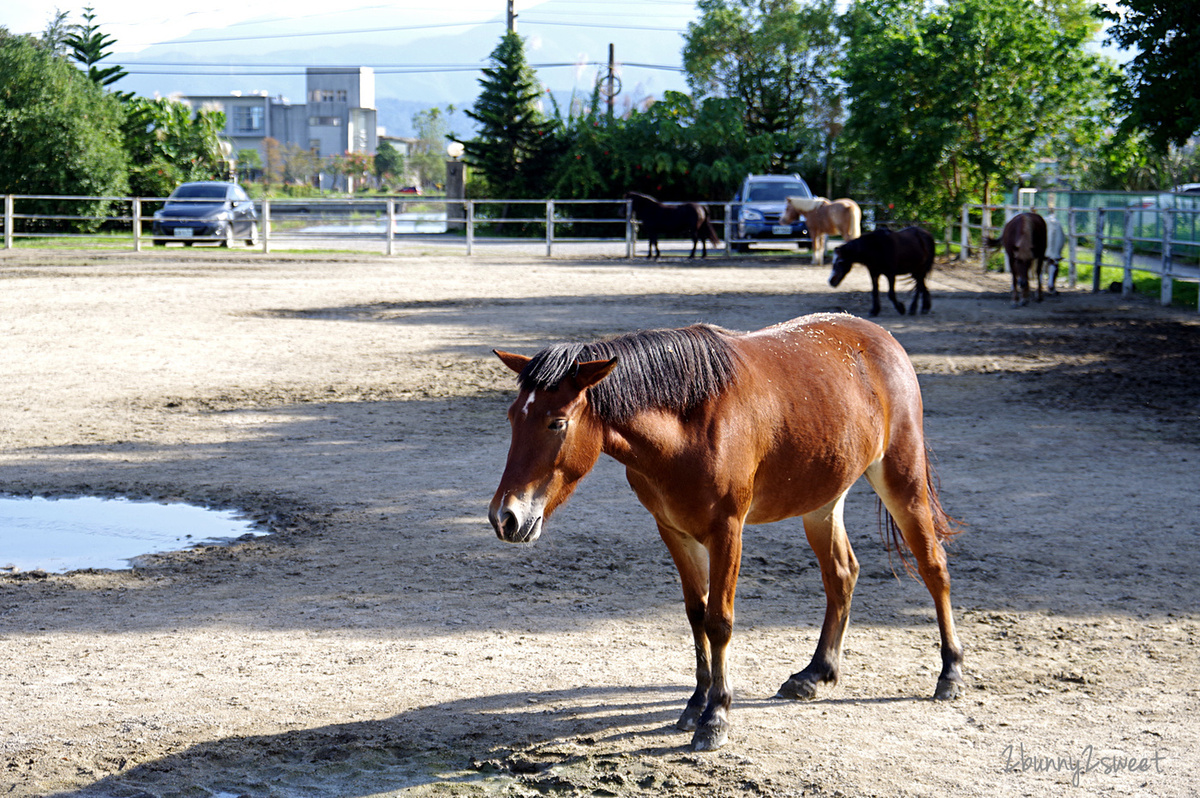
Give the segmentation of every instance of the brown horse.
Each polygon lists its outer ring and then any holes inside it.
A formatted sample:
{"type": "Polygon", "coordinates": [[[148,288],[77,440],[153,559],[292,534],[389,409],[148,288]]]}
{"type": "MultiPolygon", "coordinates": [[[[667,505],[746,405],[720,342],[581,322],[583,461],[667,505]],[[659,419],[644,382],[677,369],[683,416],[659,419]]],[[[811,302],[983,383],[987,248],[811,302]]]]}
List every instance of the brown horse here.
{"type": "Polygon", "coordinates": [[[861,234],[861,209],[853,200],[846,198],[831,201],[825,198],[789,197],[779,223],[783,225],[792,224],[800,217],[804,217],[813,242],[813,262],[823,266],[827,235],[840,234],[845,242],[858,238],[861,234]]]}
{"type": "Polygon", "coordinates": [[[500,540],[529,543],[540,536],[543,524],[605,452],[622,464],[639,501],[650,511],[679,572],[697,657],[697,686],[676,726],[693,731],[694,750],[716,749],[726,741],[731,694],[725,655],[732,632],[744,523],[758,524],[799,516],[819,563],[828,606],[812,662],[781,686],[779,698],[814,698],[819,684],[836,684],[858,566],[842,521],[843,502],[850,487],[864,474],[886,508],[893,544],[911,551],[934,602],[941,636],[942,667],[934,698],[953,699],[962,690],[962,651],[955,632],[943,540],[955,531],[936,497],[925,444],[919,384],[906,352],[887,331],[868,321],[840,313],[807,316],[752,333],[737,334],[707,325],[639,332],[592,343],[553,345],[531,357],[499,351],[495,354],[518,375],[519,394],[507,413],[513,433],[505,469],[488,514],[500,540]]]}
{"type": "Polygon", "coordinates": [[[1034,212],[1024,212],[1016,215],[1006,223],[999,239],[989,238],[986,242],[989,247],[1003,246],[1008,257],[1012,278],[1012,307],[1028,305],[1030,294],[1030,271],[1036,273],[1037,285],[1036,300],[1041,303],[1043,296],[1042,268],[1047,246],[1047,226],[1043,217],[1034,212]]]}

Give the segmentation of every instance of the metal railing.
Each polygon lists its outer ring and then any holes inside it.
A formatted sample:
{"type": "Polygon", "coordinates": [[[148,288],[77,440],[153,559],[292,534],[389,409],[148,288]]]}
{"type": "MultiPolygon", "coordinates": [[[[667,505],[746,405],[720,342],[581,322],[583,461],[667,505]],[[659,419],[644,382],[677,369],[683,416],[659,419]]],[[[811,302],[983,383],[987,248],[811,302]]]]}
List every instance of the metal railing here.
{"type": "MultiPolygon", "coordinates": [[[[1101,267],[1122,269],[1122,294],[1133,293],[1133,272],[1138,271],[1156,275],[1161,278],[1160,302],[1165,306],[1172,302],[1174,281],[1200,282],[1200,266],[1196,263],[1200,250],[1200,207],[1153,207],[1124,205],[1117,207],[1073,207],[1036,210],[1043,217],[1054,216],[1059,221],[1064,233],[1068,285],[1077,285],[1079,264],[1092,266],[1092,291],[1102,291],[1101,267]]],[[[960,259],[967,257],[972,250],[984,249],[987,237],[999,236],[1004,224],[1018,213],[1033,209],[1027,206],[1007,205],[997,206],[963,205],[959,226],[960,259]],[[997,223],[992,214],[1003,212],[1003,220],[997,223]]]]}
{"type": "MultiPolygon", "coordinates": [[[[394,255],[398,244],[415,241],[460,246],[471,256],[479,245],[543,244],[546,256],[575,244],[610,244],[627,259],[635,257],[639,226],[628,200],[516,200],[494,199],[463,200],[409,195],[368,198],[273,198],[256,200],[253,235],[243,224],[239,236],[224,227],[218,234],[210,224],[203,232],[188,224],[185,216],[163,216],[164,198],[79,196],[5,195],[2,233],[5,249],[12,249],[17,241],[35,239],[77,239],[141,252],[146,246],[170,243],[232,245],[245,241],[267,253],[276,247],[311,244],[325,246],[341,241],[378,242],[384,254],[394,255]]],[[[756,238],[738,237],[738,226],[733,223],[738,206],[731,203],[703,203],[714,212],[710,220],[727,253],[744,250],[750,245],[810,247],[810,238],[785,235],[756,238]]]]}

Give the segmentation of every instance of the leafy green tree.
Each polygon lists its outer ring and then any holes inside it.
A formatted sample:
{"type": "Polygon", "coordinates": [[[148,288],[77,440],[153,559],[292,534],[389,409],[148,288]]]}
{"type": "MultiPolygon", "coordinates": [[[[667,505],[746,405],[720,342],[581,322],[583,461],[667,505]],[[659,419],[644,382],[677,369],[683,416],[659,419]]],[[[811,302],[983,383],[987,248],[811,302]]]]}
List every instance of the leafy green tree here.
{"type": "Polygon", "coordinates": [[[165,197],[181,182],[224,178],[225,170],[220,137],[225,125],[224,112],[202,108],[193,113],[191,107],[183,103],[164,98],[154,99],[133,96],[126,102],[127,118],[123,126],[124,143],[130,158],[130,187],[134,195],[148,197],[165,197]]]}
{"type": "Polygon", "coordinates": [[[261,173],[263,166],[262,156],[257,148],[242,148],[236,154],[236,159],[239,182],[246,183],[254,179],[255,175],[261,173]]]}
{"type": "MultiPolygon", "coordinates": [[[[127,156],[122,144],[121,126],[124,119],[123,105],[46,46],[29,36],[14,36],[0,27],[0,123],[0,193],[105,196],[124,196],[127,191],[127,156]]],[[[85,215],[102,212],[107,203],[95,202],[45,205],[39,212],[85,215]]]]}
{"type": "MultiPolygon", "coordinates": [[[[115,65],[104,67],[96,66],[99,62],[109,57],[109,50],[116,41],[109,36],[101,33],[95,21],[95,13],[91,6],[84,8],[83,24],[77,25],[64,39],[64,43],[71,48],[71,55],[86,71],[91,80],[101,86],[109,86],[129,74],[120,66],[115,65]]],[[[124,95],[122,99],[127,99],[132,95],[124,95]]]]}
{"type": "Polygon", "coordinates": [[[799,159],[806,148],[820,152],[827,143],[820,131],[832,106],[826,98],[836,97],[841,90],[831,75],[840,53],[840,37],[837,30],[834,0],[808,0],[803,4],[794,0],[697,0],[702,18],[689,26],[683,56],[688,83],[695,96],[736,98],[742,102],[745,130],[751,135],[774,134],[777,152],[775,167],[789,166],[799,159]]]}
{"type": "Polygon", "coordinates": [[[1084,26],[1062,26],[1027,0],[960,0],[932,8],[920,0],[858,0],[843,19],[849,42],[841,71],[851,108],[845,133],[857,165],[867,176],[870,191],[911,218],[927,215],[938,218],[968,199],[989,201],[998,182],[1015,179],[1041,156],[1065,153],[1081,143],[1071,138],[1097,126],[1087,124],[1103,111],[1103,68],[1099,59],[1083,50],[1084,26]]]}
{"type": "Polygon", "coordinates": [[[376,176],[382,187],[389,181],[397,179],[403,176],[405,169],[405,163],[404,158],[400,151],[387,140],[379,142],[374,160],[374,167],[376,176]]]}
{"type": "Polygon", "coordinates": [[[544,180],[546,161],[542,156],[545,138],[552,126],[539,109],[543,91],[533,71],[526,62],[523,39],[510,30],[490,55],[490,65],[482,70],[484,76],[480,80],[481,91],[472,109],[465,113],[479,124],[477,137],[463,142],[466,159],[486,182],[493,196],[516,199],[534,196],[544,180]]]}
{"type": "Polygon", "coordinates": [[[1151,145],[1161,152],[1171,143],[1181,145],[1200,130],[1200,43],[1200,3],[1195,0],[1121,0],[1117,8],[1102,7],[1099,12],[1113,23],[1108,31],[1109,39],[1125,48],[1135,48],[1139,51],[1126,66],[1117,101],[1118,107],[1126,116],[1122,126],[1126,129],[1139,129],[1147,131],[1151,145]]]}
{"type": "Polygon", "coordinates": [[[548,150],[558,152],[548,186],[549,195],[574,198],[620,198],[627,190],[648,193],[662,200],[722,200],[730,197],[745,174],[768,170],[772,159],[774,140],[769,133],[752,134],[745,129],[744,110],[739,99],[708,98],[699,103],[686,94],[667,91],[663,99],[642,112],[632,111],[627,117],[608,122],[596,97],[586,113],[567,120],[560,119],[548,150]]]}
{"type": "Polygon", "coordinates": [[[447,156],[445,147],[452,135],[449,128],[448,118],[454,112],[454,106],[448,106],[445,112],[437,106],[417,113],[413,118],[413,125],[418,137],[408,160],[408,167],[416,174],[419,186],[437,186],[444,185],[446,177],[445,161],[447,156]]]}

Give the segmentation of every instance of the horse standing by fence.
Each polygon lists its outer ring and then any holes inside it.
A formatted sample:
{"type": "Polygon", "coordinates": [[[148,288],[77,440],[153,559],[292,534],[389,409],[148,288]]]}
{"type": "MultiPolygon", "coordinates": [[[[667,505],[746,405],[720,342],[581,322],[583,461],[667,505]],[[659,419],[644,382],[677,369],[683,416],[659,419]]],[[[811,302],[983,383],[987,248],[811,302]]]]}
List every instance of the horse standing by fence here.
{"type": "Polygon", "coordinates": [[[850,199],[844,198],[831,201],[822,197],[811,198],[805,197],[788,197],[779,223],[783,225],[793,224],[799,217],[804,217],[813,243],[813,262],[822,266],[826,247],[826,239],[828,235],[841,235],[844,242],[859,238],[861,234],[861,210],[857,203],[850,199]]]}
{"type": "Polygon", "coordinates": [[[1043,296],[1042,270],[1047,244],[1047,227],[1044,218],[1034,212],[1023,212],[1015,216],[1006,223],[999,239],[989,238],[986,243],[990,247],[1002,246],[1007,254],[1012,277],[1012,306],[1028,305],[1030,293],[1029,279],[1031,270],[1036,274],[1037,284],[1036,300],[1041,303],[1043,296]]]}
{"type": "Polygon", "coordinates": [[[880,228],[836,248],[829,282],[832,287],[837,287],[855,263],[864,263],[870,274],[872,285],[872,308],[869,315],[874,316],[880,313],[879,276],[885,276],[888,282],[888,297],[901,316],[905,313],[905,306],[896,298],[895,283],[897,275],[912,275],[916,285],[909,314],[915,315],[920,301],[922,314],[931,310],[931,296],[925,281],[932,269],[935,247],[931,234],[919,227],[910,227],[896,232],[884,228],[880,228]]]}
{"type": "Polygon", "coordinates": [[[489,508],[489,519],[501,540],[526,543],[539,537],[545,521],[605,453],[622,463],[639,501],[650,511],[679,572],[697,657],[697,685],[676,726],[693,731],[694,750],[716,749],[727,740],[731,696],[726,654],[732,631],[744,523],[761,524],[801,515],[807,540],[818,558],[828,606],[812,661],[782,685],[778,698],[814,699],[819,684],[836,684],[858,567],[842,519],[846,492],[864,474],[887,511],[893,546],[909,550],[934,601],[941,640],[942,666],[934,698],[953,699],[962,691],[962,650],[955,632],[943,541],[956,531],[937,498],[924,436],[920,387],[907,354],[889,333],[871,322],[844,314],[819,314],[741,335],[706,325],[634,333],[588,344],[559,344],[531,356],[495,352],[518,376],[519,392],[508,412],[512,435],[506,466],[489,508]]]}
{"type": "Polygon", "coordinates": [[[661,257],[659,242],[660,235],[683,232],[692,239],[693,246],[689,257],[694,258],[698,241],[702,248],[701,257],[706,257],[707,238],[717,247],[721,243],[714,230],[705,207],[697,203],[662,203],[651,196],[635,192],[629,192],[624,197],[631,202],[634,215],[644,225],[649,243],[647,258],[661,257]]]}

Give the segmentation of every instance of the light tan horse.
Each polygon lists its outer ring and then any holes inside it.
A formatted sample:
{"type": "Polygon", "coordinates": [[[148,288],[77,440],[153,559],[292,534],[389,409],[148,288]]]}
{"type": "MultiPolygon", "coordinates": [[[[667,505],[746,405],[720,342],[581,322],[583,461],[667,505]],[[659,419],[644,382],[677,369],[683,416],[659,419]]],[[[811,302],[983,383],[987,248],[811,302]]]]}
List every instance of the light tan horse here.
{"type": "Polygon", "coordinates": [[[858,238],[861,234],[861,210],[854,200],[843,198],[831,201],[825,198],[787,197],[785,209],[780,219],[782,225],[791,224],[801,217],[804,217],[813,242],[813,262],[818,265],[823,265],[827,236],[831,234],[840,234],[845,242],[858,238]]]}

